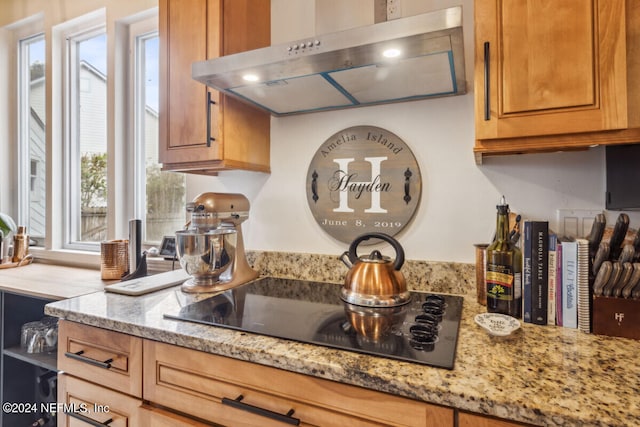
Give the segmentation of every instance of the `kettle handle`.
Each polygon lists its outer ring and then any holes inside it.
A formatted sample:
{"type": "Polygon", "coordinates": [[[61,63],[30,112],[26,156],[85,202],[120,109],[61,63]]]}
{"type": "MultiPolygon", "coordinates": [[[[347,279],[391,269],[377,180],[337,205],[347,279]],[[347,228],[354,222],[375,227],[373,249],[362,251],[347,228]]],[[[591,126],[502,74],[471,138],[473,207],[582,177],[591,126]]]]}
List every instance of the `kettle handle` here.
{"type": "Polygon", "coordinates": [[[404,262],[404,250],[398,241],[389,235],[382,233],[377,233],[368,233],[358,236],[350,245],[348,253],[349,259],[353,265],[358,261],[357,250],[357,246],[362,242],[374,238],[380,239],[385,241],[392,245],[396,253],[396,257],[394,263],[394,270],[400,270],[404,262]]]}

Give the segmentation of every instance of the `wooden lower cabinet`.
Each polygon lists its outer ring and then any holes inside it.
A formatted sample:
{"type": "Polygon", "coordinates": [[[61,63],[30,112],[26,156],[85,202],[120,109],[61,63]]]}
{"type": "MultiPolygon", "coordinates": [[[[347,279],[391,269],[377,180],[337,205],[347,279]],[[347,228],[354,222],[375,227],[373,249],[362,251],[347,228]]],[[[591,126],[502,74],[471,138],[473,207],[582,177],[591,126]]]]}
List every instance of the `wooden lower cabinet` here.
{"type": "Polygon", "coordinates": [[[137,427],[264,426],[281,426],[296,422],[303,426],[345,426],[486,427],[515,427],[523,424],[457,411],[453,408],[430,404],[371,390],[168,344],[142,339],[121,333],[61,320],[59,348],[65,369],[58,375],[58,427],[100,425],[137,427]],[[106,363],[100,361],[106,353],[113,360],[106,363]],[[81,358],[67,357],[65,353],[80,353],[81,358]]]}
{"type": "Polygon", "coordinates": [[[141,400],[119,392],[74,377],[61,372],[58,376],[58,399],[60,406],[57,421],[58,427],[85,427],[89,425],[107,425],[111,427],[127,427],[149,425],[140,422],[140,412],[141,400]]]}
{"type": "Polygon", "coordinates": [[[155,407],[147,405],[143,405],[140,409],[140,426],[163,427],[209,427],[214,424],[205,423],[155,407]]]}
{"type": "Polygon", "coordinates": [[[454,409],[442,407],[330,381],[166,344],[144,340],[144,399],[156,404],[191,414],[196,417],[225,425],[242,426],[283,426],[277,419],[296,418],[304,426],[379,426],[384,425],[407,426],[454,426],[454,409]]]}
{"type": "Polygon", "coordinates": [[[520,427],[529,426],[526,424],[513,422],[501,419],[463,412],[459,412],[457,418],[458,420],[457,427],[520,427]]]}

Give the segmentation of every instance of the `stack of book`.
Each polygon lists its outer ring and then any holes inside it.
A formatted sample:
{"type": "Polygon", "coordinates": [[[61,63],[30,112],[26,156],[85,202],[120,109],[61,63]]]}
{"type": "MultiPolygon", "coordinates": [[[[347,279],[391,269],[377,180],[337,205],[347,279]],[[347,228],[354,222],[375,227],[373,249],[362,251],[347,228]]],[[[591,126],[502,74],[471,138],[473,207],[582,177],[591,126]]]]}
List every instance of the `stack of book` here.
{"type": "Polygon", "coordinates": [[[524,221],[522,241],[523,263],[523,322],[544,325],[548,324],[580,329],[590,333],[590,307],[591,299],[589,293],[589,257],[587,240],[559,237],[550,229],[547,221],[524,221]]]}

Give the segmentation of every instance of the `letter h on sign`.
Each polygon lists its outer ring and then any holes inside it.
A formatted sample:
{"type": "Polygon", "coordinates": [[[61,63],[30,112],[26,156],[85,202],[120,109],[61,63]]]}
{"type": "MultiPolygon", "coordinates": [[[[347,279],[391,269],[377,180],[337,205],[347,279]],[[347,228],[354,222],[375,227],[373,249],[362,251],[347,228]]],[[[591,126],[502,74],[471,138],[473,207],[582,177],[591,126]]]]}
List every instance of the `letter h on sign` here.
{"type": "Polygon", "coordinates": [[[381,207],[380,192],[372,188],[379,180],[381,169],[381,163],[388,157],[366,157],[363,159],[371,164],[371,173],[372,181],[368,182],[357,182],[351,181],[351,175],[348,174],[349,163],[356,159],[350,158],[334,159],[334,162],[338,164],[340,169],[347,177],[340,187],[339,202],[339,207],[332,210],[335,212],[355,212],[349,207],[348,200],[349,193],[350,188],[355,188],[367,186],[372,187],[371,196],[371,207],[365,210],[366,213],[387,213],[387,210],[381,207]]]}

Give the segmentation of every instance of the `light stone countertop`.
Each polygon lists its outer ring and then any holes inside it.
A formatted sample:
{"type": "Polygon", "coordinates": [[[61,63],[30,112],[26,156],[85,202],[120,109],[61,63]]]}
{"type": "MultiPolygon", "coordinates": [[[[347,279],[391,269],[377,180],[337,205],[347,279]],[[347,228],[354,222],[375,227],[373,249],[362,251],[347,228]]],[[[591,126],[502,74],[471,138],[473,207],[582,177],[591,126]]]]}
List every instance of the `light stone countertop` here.
{"type": "MultiPolygon", "coordinates": [[[[476,302],[475,290],[470,287],[474,266],[452,265],[445,275],[443,265],[426,266],[419,263],[407,269],[407,277],[423,277],[413,289],[443,292],[443,283],[448,283],[456,294],[464,293],[464,303],[454,370],[442,369],[247,333],[163,318],[163,313],[177,313],[182,307],[203,297],[185,294],[176,287],[137,297],[98,292],[49,304],[44,308],[47,314],[86,324],[185,347],[328,379],[464,410],[533,424],[555,426],[640,426],[640,364],[636,362],[640,349],[640,341],[591,335],[573,329],[525,324],[510,337],[491,337],[474,323],[474,316],[487,310],[476,302]]],[[[286,274],[280,276],[317,280],[322,273],[306,272],[308,277],[299,277],[300,271],[261,268],[262,272],[286,274]]],[[[270,264],[270,255],[252,260],[253,265],[270,264]]],[[[295,258],[290,264],[308,265],[295,258]]],[[[279,259],[281,265],[287,265],[287,260],[279,259]]]]}
{"type": "MultiPolygon", "coordinates": [[[[185,347],[288,370],[482,414],[533,424],[553,426],[631,426],[640,425],[640,341],[586,334],[573,329],[525,324],[510,337],[499,338],[490,336],[474,323],[474,316],[487,310],[476,302],[473,265],[408,261],[402,269],[411,289],[464,295],[464,303],[454,370],[442,369],[274,338],[164,318],[163,313],[176,313],[184,306],[210,295],[195,296],[183,293],[176,287],[137,297],[97,292],[49,304],[44,308],[47,314],[86,324],[185,347]]],[[[264,275],[339,283],[346,270],[334,257],[317,255],[270,253],[251,253],[250,263],[264,275]]]]}

